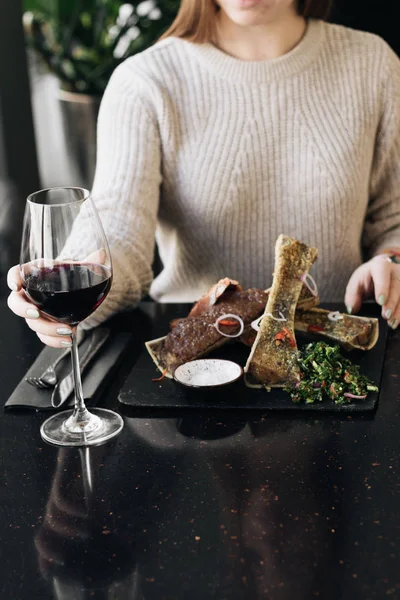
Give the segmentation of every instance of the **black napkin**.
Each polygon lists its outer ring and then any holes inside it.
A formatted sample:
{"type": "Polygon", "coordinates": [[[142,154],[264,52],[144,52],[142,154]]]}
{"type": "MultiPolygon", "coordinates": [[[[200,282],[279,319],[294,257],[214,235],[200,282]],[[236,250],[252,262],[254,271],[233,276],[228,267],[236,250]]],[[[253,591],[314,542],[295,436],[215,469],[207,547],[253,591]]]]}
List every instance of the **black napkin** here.
{"type": "MultiPolygon", "coordinates": [[[[100,394],[102,388],[115,370],[124,352],[132,341],[132,333],[119,332],[111,335],[98,352],[82,375],[82,386],[85,399],[89,405],[94,403],[100,394]]],[[[15,389],[5,405],[5,409],[20,408],[31,408],[37,410],[55,410],[51,405],[52,389],[38,389],[27,382],[24,378],[32,376],[39,376],[51,362],[55,360],[61,351],[50,347],[45,347],[15,389]]],[[[71,357],[66,357],[56,370],[60,379],[71,372],[71,357]]],[[[92,331],[88,331],[79,347],[80,356],[84,351],[86,347],[90,342],[92,331]]],[[[64,410],[73,404],[73,393],[70,397],[59,409],[64,410]]]]}

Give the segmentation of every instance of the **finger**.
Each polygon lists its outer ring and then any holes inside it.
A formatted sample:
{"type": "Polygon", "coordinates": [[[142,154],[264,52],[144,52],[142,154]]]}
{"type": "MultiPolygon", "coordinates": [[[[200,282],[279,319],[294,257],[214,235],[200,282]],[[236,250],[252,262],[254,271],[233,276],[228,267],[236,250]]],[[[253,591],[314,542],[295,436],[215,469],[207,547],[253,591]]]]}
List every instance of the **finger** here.
{"type": "Polygon", "coordinates": [[[55,322],[43,317],[38,319],[26,319],[27,324],[31,330],[35,332],[45,336],[60,337],[60,339],[67,338],[73,334],[74,330],[69,326],[59,322],[55,322]]]}
{"type": "Polygon", "coordinates": [[[31,303],[27,301],[24,291],[15,292],[13,291],[9,296],[7,302],[9,308],[17,315],[25,318],[32,319],[40,319],[40,313],[36,306],[31,303]]]}
{"type": "Polygon", "coordinates": [[[371,294],[372,288],[372,280],[368,263],[365,263],[355,270],[350,278],[346,288],[345,297],[345,303],[349,314],[354,314],[358,312],[361,307],[363,299],[371,294]]]}
{"type": "Polygon", "coordinates": [[[71,328],[61,323],[53,321],[42,315],[36,306],[27,301],[26,297],[23,291],[18,292],[11,292],[7,301],[9,308],[18,316],[25,318],[29,327],[36,332],[41,332],[45,335],[65,335],[63,336],[71,335],[72,332],[71,328]]]}
{"type": "Polygon", "coordinates": [[[105,249],[99,249],[101,250],[97,250],[86,257],[83,263],[95,263],[100,265],[104,264],[107,260],[107,253],[105,249]]]}
{"type": "Polygon", "coordinates": [[[400,268],[396,265],[392,265],[390,276],[390,284],[387,298],[385,298],[385,303],[382,308],[382,316],[389,321],[395,319],[395,313],[400,297],[400,268]]]}
{"type": "Polygon", "coordinates": [[[45,335],[40,333],[36,333],[39,338],[45,345],[50,346],[56,348],[63,348],[72,346],[72,342],[68,338],[62,339],[61,337],[57,337],[45,335]]]}
{"type": "Polygon", "coordinates": [[[22,283],[20,272],[19,265],[15,265],[9,269],[7,276],[7,284],[10,289],[15,292],[19,291],[21,289],[22,283]]]}
{"type": "Polygon", "coordinates": [[[397,297],[397,302],[395,302],[392,314],[388,319],[388,325],[393,329],[397,329],[400,323],[400,277],[397,276],[393,277],[392,275],[392,284],[390,294],[391,300],[392,302],[392,297],[397,297]]]}
{"type": "Polygon", "coordinates": [[[393,265],[386,257],[379,255],[370,261],[371,269],[371,274],[374,286],[374,296],[377,303],[383,307],[382,312],[383,317],[387,308],[386,304],[388,300],[391,281],[391,274],[393,265]]]}

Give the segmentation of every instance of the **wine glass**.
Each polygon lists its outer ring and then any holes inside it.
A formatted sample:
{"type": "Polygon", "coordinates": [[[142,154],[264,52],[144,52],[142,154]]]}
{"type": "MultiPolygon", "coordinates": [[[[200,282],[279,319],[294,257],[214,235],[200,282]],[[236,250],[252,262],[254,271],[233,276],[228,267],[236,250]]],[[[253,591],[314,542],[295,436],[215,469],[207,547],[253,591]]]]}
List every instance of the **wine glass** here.
{"type": "MultiPolygon", "coordinates": [[[[109,248],[97,211],[88,191],[78,187],[59,187],[38,191],[28,196],[24,218],[20,262],[20,270],[23,288],[29,300],[39,308],[43,314],[50,318],[74,328],[94,311],[106,298],[112,284],[112,266],[109,248]]],[[[88,412],[83,397],[76,333],[71,334],[71,352],[75,394],[74,409],[55,414],[41,425],[41,436],[47,442],[61,446],[88,446],[102,443],[118,434],[123,426],[123,418],[112,410],[96,408],[88,412]]]]}

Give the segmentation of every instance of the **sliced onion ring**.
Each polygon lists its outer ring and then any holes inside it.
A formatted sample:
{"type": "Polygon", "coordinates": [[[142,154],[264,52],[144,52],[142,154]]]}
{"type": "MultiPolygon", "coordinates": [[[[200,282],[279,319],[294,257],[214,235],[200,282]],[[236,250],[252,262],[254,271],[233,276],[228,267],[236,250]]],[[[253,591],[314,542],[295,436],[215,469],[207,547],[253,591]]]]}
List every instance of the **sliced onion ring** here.
{"type": "Polygon", "coordinates": [[[259,317],[252,322],[251,321],[251,326],[254,330],[258,332],[260,328],[260,324],[262,319],[263,319],[264,315],[263,315],[259,317]]]}
{"type": "Polygon", "coordinates": [[[251,327],[258,332],[260,328],[260,324],[262,319],[265,317],[269,317],[276,321],[284,322],[288,321],[287,320],[282,313],[282,312],[279,311],[279,318],[273,316],[272,313],[267,313],[259,317],[252,322],[251,323],[251,327]]]}
{"type": "Polygon", "coordinates": [[[318,297],[318,290],[317,285],[315,281],[309,273],[304,273],[300,278],[303,283],[308,289],[314,297],[318,297]]]}
{"type": "Polygon", "coordinates": [[[341,315],[339,311],[330,311],[328,315],[328,319],[331,321],[336,322],[340,320],[343,320],[344,317],[341,315]]]}
{"type": "Polygon", "coordinates": [[[363,400],[364,399],[367,397],[367,394],[363,395],[356,395],[347,392],[343,394],[346,398],[355,399],[363,400]]]}
{"type": "Polygon", "coordinates": [[[234,314],[224,314],[219,317],[218,318],[214,324],[214,326],[217,330],[219,334],[225,337],[234,338],[238,337],[243,334],[244,328],[244,322],[242,318],[234,314]],[[221,331],[219,327],[219,324],[221,320],[228,319],[226,318],[231,318],[236,320],[240,325],[240,329],[238,333],[234,334],[228,334],[221,331]]]}

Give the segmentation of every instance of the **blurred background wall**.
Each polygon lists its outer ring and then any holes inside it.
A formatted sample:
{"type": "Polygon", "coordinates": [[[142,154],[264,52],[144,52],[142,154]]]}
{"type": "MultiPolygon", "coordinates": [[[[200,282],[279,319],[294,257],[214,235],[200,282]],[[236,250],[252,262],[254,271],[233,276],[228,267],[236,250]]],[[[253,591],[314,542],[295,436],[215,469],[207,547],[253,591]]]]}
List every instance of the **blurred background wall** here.
{"type": "Polygon", "coordinates": [[[367,31],[377,34],[384,38],[392,47],[399,56],[400,54],[400,36],[398,24],[399,20],[398,16],[400,5],[399,0],[334,0],[335,7],[333,12],[332,21],[343,24],[350,27],[367,31]]]}
{"type": "Polygon", "coordinates": [[[0,274],[18,259],[24,197],[39,186],[39,179],[35,139],[33,126],[27,65],[21,16],[22,12],[22,3],[18,0],[0,0],[0,171],[0,274]]]}

